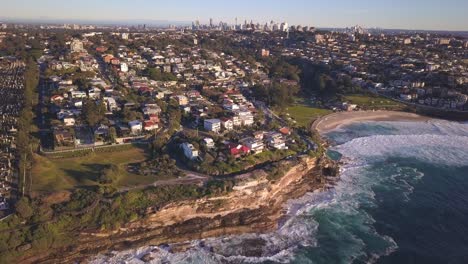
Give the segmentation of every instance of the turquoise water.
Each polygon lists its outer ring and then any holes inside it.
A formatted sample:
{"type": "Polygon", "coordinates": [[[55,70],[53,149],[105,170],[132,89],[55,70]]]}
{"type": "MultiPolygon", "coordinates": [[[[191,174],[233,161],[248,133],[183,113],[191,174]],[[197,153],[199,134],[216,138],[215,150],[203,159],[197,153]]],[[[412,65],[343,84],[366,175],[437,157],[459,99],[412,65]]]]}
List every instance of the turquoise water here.
{"type": "Polygon", "coordinates": [[[346,164],[332,200],[327,204],[312,208],[309,212],[318,224],[316,235],[317,246],[304,248],[296,252],[294,263],[468,263],[468,125],[448,122],[426,123],[380,122],[357,123],[326,135],[336,144],[333,150],[342,154],[346,164]]]}
{"type": "Polygon", "coordinates": [[[114,256],[100,256],[92,263],[143,263],[138,259],[149,251],[155,259],[152,263],[360,263],[468,263],[468,124],[440,121],[427,122],[372,122],[356,123],[325,135],[334,143],[328,154],[334,159],[340,159],[344,164],[341,169],[340,179],[330,191],[310,193],[298,200],[290,201],[286,208],[288,216],[277,231],[269,234],[249,234],[192,241],[193,248],[186,252],[172,253],[166,248],[151,246],[125,252],[115,252],[114,256]]]}

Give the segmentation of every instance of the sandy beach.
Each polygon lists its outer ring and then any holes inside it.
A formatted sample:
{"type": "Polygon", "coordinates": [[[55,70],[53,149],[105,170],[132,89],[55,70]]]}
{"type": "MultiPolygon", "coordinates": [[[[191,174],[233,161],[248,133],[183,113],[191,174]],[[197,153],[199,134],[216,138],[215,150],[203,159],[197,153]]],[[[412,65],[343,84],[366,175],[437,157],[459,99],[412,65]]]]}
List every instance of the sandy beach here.
{"type": "Polygon", "coordinates": [[[339,112],[324,116],[316,120],[312,125],[312,129],[316,129],[319,133],[323,133],[337,128],[341,126],[350,124],[354,122],[365,121],[426,121],[432,119],[432,118],[412,113],[393,111],[354,111],[352,112],[339,112]]]}

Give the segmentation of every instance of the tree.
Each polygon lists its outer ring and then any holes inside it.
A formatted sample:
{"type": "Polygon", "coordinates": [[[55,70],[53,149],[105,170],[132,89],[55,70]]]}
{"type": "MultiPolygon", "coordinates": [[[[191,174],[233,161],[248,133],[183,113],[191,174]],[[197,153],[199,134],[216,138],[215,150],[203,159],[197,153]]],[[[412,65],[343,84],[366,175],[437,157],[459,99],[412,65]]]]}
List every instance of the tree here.
{"type": "Polygon", "coordinates": [[[30,218],[33,214],[33,210],[28,199],[25,197],[23,197],[16,203],[15,208],[15,209],[17,213],[21,218],[26,219],[30,218]]]}
{"type": "Polygon", "coordinates": [[[152,152],[154,157],[157,154],[162,154],[163,152],[162,150],[167,143],[168,141],[168,135],[167,135],[164,133],[158,133],[152,143],[152,152]]]}
{"type": "Polygon", "coordinates": [[[125,122],[128,122],[139,119],[142,119],[142,113],[138,112],[135,111],[128,108],[124,108],[123,113],[123,118],[125,122]]]}
{"type": "Polygon", "coordinates": [[[158,68],[149,68],[147,71],[147,73],[151,79],[155,80],[156,81],[176,81],[177,79],[177,78],[174,74],[165,72],[163,72],[158,68]]]}
{"type": "Polygon", "coordinates": [[[109,184],[115,181],[120,173],[120,167],[117,165],[113,164],[102,170],[101,174],[98,179],[99,183],[104,184],[109,184]]]}
{"type": "Polygon", "coordinates": [[[103,120],[106,112],[106,108],[103,102],[99,102],[99,103],[88,99],[84,102],[83,106],[83,110],[82,112],[83,118],[89,126],[93,127],[101,121],[103,120]]]}
{"type": "Polygon", "coordinates": [[[113,126],[109,128],[109,140],[113,143],[115,142],[117,137],[117,133],[115,127],[113,127],[113,126]]]}

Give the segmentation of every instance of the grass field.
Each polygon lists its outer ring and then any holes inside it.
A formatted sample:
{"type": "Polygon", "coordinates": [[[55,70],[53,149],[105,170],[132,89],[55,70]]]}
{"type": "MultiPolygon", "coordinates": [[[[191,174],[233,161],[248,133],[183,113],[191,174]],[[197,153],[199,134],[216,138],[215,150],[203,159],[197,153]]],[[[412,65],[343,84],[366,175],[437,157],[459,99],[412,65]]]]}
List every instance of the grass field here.
{"type": "Polygon", "coordinates": [[[381,109],[383,108],[396,109],[404,107],[404,105],[398,102],[388,99],[384,97],[375,96],[359,95],[347,95],[349,96],[344,96],[344,99],[352,104],[356,104],[361,107],[365,109],[372,109],[377,108],[381,109]]]}
{"type": "Polygon", "coordinates": [[[326,109],[314,107],[314,106],[308,103],[303,99],[297,98],[295,104],[287,108],[286,112],[292,119],[296,121],[298,126],[304,126],[306,127],[310,125],[313,120],[321,116],[326,115],[332,113],[332,111],[326,109]]]}
{"type": "MultiPolygon", "coordinates": [[[[57,191],[68,190],[79,187],[84,187],[98,185],[97,180],[102,170],[107,166],[112,164],[119,165],[123,165],[134,162],[142,161],[147,158],[147,154],[143,148],[133,147],[127,150],[107,153],[93,153],[83,157],[68,158],[60,159],[51,159],[39,155],[35,155],[35,161],[32,170],[32,191],[40,193],[48,193],[57,191]]],[[[156,180],[153,177],[131,174],[123,170],[123,172],[114,183],[115,187],[133,186],[143,184],[148,184],[156,180]]]]}

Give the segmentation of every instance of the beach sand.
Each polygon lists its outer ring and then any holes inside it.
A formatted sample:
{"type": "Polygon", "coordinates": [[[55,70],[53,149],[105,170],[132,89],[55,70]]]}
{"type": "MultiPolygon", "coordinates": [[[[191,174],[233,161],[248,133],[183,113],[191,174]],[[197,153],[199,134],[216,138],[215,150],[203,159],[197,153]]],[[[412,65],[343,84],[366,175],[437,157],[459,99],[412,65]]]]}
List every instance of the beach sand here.
{"type": "Polygon", "coordinates": [[[324,116],[316,120],[312,125],[312,129],[316,129],[319,133],[323,133],[337,128],[341,126],[350,124],[355,122],[364,121],[426,121],[432,119],[432,118],[412,113],[393,111],[353,111],[351,112],[339,112],[324,116]]]}

